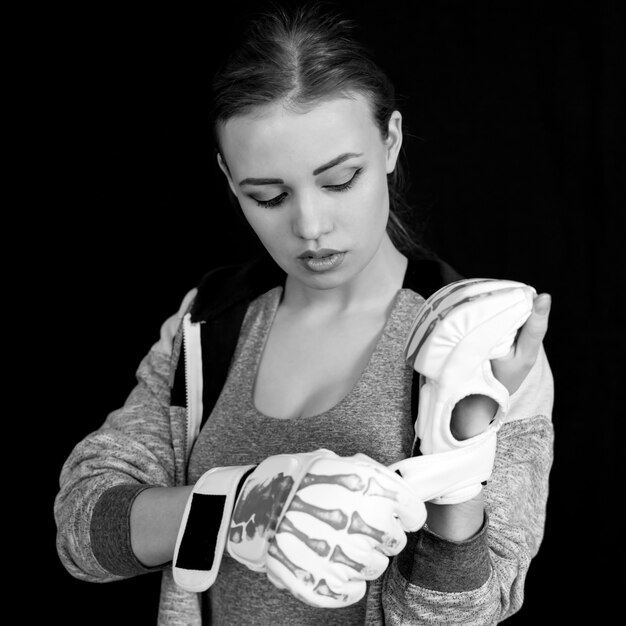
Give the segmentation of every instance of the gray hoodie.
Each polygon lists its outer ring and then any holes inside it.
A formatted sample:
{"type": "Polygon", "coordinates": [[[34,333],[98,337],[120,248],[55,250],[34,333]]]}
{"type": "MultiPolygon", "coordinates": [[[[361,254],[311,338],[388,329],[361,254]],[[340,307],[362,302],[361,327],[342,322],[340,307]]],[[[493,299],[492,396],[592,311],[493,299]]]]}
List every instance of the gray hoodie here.
{"type": "MultiPolygon", "coordinates": [[[[498,434],[498,445],[493,475],[484,490],[486,513],[485,525],[475,537],[461,543],[444,540],[426,527],[412,536],[404,552],[393,560],[384,575],[369,586],[365,624],[496,624],[522,607],[525,576],[543,538],[549,474],[553,457],[553,430],[551,420],[554,381],[543,348],[534,366],[517,392],[511,396],[511,408],[498,434]]],[[[60,490],[55,501],[58,553],[66,569],[78,579],[95,582],[107,582],[162,569],[162,584],[158,623],[172,625],[201,624],[200,596],[176,587],[169,564],[159,568],[145,568],[135,557],[130,546],[129,515],[133,500],[142,490],[152,486],[186,485],[188,457],[188,417],[186,409],[169,404],[175,368],[181,352],[182,319],[195,295],[194,289],[185,298],[178,312],[163,324],[160,338],[142,361],[137,371],[137,384],[122,407],[110,414],[98,430],[88,435],[72,451],[61,471],[60,490]]]]}

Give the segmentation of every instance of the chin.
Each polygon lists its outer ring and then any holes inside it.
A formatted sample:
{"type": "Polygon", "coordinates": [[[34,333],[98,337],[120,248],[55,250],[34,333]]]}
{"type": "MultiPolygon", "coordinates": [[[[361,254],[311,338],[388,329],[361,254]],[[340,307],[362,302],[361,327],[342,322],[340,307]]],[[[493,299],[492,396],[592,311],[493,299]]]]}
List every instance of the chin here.
{"type": "Polygon", "coordinates": [[[313,277],[313,280],[306,281],[307,286],[315,289],[322,290],[331,290],[341,286],[341,285],[345,284],[346,280],[336,279],[338,278],[332,279],[329,277],[324,278],[320,277],[313,277]]]}

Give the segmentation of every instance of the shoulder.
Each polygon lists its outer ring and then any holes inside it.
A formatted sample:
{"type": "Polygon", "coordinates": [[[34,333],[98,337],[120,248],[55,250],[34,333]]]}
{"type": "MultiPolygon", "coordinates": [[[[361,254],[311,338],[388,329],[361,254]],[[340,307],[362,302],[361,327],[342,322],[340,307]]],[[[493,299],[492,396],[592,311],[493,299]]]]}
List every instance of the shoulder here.
{"type": "Polygon", "coordinates": [[[152,351],[169,355],[172,351],[174,340],[184,316],[189,310],[197,294],[197,289],[195,288],[187,292],[182,301],[177,312],[166,319],[162,324],[160,330],[160,335],[159,339],[152,347],[152,351]]]}
{"type": "Polygon", "coordinates": [[[213,269],[203,276],[198,287],[191,311],[192,322],[211,321],[239,305],[245,306],[258,296],[277,286],[284,284],[285,274],[275,263],[271,258],[263,256],[241,263],[222,266],[213,269]]]}
{"type": "Polygon", "coordinates": [[[444,260],[433,254],[419,256],[413,256],[409,257],[403,287],[412,290],[426,299],[442,287],[446,285],[464,278],[460,273],[444,260]]]}

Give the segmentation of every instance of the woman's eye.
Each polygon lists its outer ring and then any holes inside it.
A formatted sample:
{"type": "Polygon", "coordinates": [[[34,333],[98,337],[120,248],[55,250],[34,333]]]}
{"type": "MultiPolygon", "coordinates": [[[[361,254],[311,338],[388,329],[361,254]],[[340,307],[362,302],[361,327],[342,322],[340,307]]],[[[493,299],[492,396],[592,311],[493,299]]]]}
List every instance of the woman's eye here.
{"type": "Polygon", "coordinates": [[[261,207],[270,208],[279,205],[283,201],[287,194],[283,192],[277,196],[268,200],[262,200],[255,198],[251,196],[254,201],[261,207]]]}
{"type": "MultiPolygon", "coordinates": [[[[335,192],[341,192],[346,191],[354,185],[362,172],[362,168],[357,169],[349,180],[343,183],[335,185],[325,185],[324,188],[335,192]]],[[[250,196],[256,203],[259,206],[266,208],[271,208],[280,205],[288,195],[284,192],[277,196],[268,200],[261,200],[252,196],[250,196]]]]}
{"type": "Polygon", "coordinates": [[[361,167],[355,171],[353,175],[349,180],[344,183],[336,185],[326,185],[325,188],[330,190],[339,192],[346,191],[352,187],[362,172],[361,167]]]}

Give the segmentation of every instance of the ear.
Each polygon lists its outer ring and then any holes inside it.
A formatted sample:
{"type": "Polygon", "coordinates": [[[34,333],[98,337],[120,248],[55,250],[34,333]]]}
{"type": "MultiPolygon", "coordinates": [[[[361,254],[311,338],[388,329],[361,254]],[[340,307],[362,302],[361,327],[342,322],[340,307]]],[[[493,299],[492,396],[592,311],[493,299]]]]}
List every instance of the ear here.
{"type": "Polygon", "coordinates": [[[218,151],[217,155],[217,159],[218,165],[226,177],[229,185],[232,192],[236,198],[236,193],[234,184],[230,173],[227,165],[225,161],[222,157],[218,151]]]}
{"type": "Polygon", "coordinates": [[[386,149],[386,169],[388,175],[393,172],[395,168],[402,144],[403,137],[402,132],[402,116],[400,112],[396,110],[392,114],[389,121],[388,131],[388,135],[385,141],[386,149]]]}

